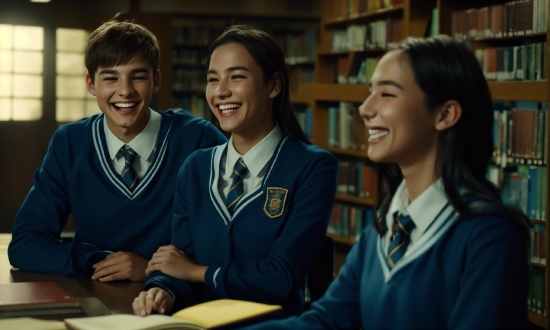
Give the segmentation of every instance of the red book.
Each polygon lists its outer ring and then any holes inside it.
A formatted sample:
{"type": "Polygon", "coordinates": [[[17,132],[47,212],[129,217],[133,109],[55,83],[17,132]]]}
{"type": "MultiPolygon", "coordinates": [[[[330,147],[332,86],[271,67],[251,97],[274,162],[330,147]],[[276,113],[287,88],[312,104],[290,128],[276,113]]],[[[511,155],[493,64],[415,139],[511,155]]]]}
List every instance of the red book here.
{"type": "Polygon", "coordinates": [[[51,315],[83,313],[79,305],[79,300],[70,294],[53,282],[20,282],[18,283],[8,283],[0,284],[0,318],[22,316],[51,315]]]}

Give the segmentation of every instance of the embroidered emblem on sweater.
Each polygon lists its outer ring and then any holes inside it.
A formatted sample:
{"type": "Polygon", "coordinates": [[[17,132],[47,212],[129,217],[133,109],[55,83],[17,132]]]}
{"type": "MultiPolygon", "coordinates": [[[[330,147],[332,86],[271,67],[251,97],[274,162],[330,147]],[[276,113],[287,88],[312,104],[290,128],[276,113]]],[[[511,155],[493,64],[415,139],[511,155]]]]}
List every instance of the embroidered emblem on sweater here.
{"type": "Polygon", "coordinates": [[[264,212],[271,218],[275,218],[280,217],[284,213],[284,209],[286,200],[288,193],[288,189],[277,187],[266,187],[266,200],[264,206],[264,212]]]}

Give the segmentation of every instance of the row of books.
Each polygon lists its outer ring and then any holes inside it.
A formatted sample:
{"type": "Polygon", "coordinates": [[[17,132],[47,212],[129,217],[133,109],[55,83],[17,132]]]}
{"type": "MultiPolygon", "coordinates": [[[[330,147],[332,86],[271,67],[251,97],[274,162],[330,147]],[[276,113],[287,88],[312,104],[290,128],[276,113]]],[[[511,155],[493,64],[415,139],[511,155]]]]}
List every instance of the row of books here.
{"type": "Polygon", "coordinates": [[[312,28],[308,28],[299,33],[280,35],[275,38],[285,54],[285,59],[288,64],[310,63],[314,62],[315,56],[316,31],[312,28]]]}
{"type": "Polygon", "coordinates": [[[297,92],[300,84],[310,83],[314,83],[315,81],[314,71],[313,67],[293,67],[289,72],[289,86],[290,92],[297,92]]]}
{"type": "Polygon", "coordinates": [[[529,310],[535,313],[540,314],[546,316],[546,310],[545,287],[545,270],[538,268],[532,268],[530,271],[530,289],[528,297],[528,306],[529,310]]]}
{"type": "Polygon", "coordinates": [[[546,253],[545,249],[546,241],[546,224],[542,223],[534,223],[530,230],[530,248],[529,257],[532,262],[537,263],[542,265],[546,265],[546,253]]]}
{"type": "Polygon", "coordinates": [[[350,25],[345,29],[336,29],[331,31],[331,52],[352,51],[361,51],[369,49],[383,49],[387,47],[387,44],[401,40],[403,35],[403,18],[390,18],[383,20],[379,20],[360,25],[356,24],[350,25]]]}
{"type": "Polygon", "coordinates": [[[186,49],[177,48],[172,51],[172,65],[205,65],[205,62],[207,54],[207,49],[192,49],[194,48],[186,49]]]}
{"type": "Polygon", "coordinates": [[[548,106],[547,102],[516,101],[509,104],[507,102],[497,100],[493,102],[494,108],[493,134],[494,146],[493,156],[495,163],[502,167],[506,167],[508,163],[522,163],[540,165],[546,164],[548,156],[546,149],[546,142],[548,139],[548,125],[547,120],[548,106]]]}
{"type": "Polygon", "coordinates": [[[373,209],[370,207],[364,207],[356,206],[339,202],[335,202],[332,211],[329,223],[327,229],[327,233],[344,237],[357,238],[359,237],[365,225],[365,224],[373,222],[373,209]]]}
{"type": "Polygon", "coordinates": [[[187,111],[196,116],[210,120],[212,119],[212,114],[208,104],[205,99],[204,95],[190,94],[191,95],[177,96],[172,96],[172,109],[183,109],[187,111]]]}
{"type": "Polygon", "coordinates": [[[331,12],[332,16],[332,19],[339,20],[349,18],[353,18],[358,16],[362,14],[367,14],[382,9],[390,8],[398,5],[403,4],[404,0],[332,0],[332,8],[331,12]]]}
{"type": "Polygon", "coordinates": [[[311,108],[307,107],[303,107],[305,108],[301,108],[295,109],[295,114],[299,124],[304,132],[304,133],[308,139],[311,139],[312,135],[312,112],[311,108]]]}
{"type": "Polygon", "coordinates": [[[205,91],[206,87],[206,74],[204,68],[196,67],[198,68],[179,68],[177,67],[173,69],[173,77],[172,90],[175,92],[203,91],[205,91]]]}
{"type": "Polygon", "coordinates": [[[546,42],[506,47],[475,49],[475,54],[479,61],[487,80],[492,80],[503,81],[510,80],[537,81],[546,80],[546,51],[546,42]]]}
{"type": "Polygon", "coordinates": [[[328,146],[343,149],[362,150],[366,150],[368,146],[368,132],[365,127],[363,121],[358,112],[358,104],[350,102],[340,102],[338,106],[330,106],[328,109],[328,146]]]}
{"type": "Polygon", "coordinates": [[[369,82],[376,66],[379,60],[379,57],[367,57],[351,51],[347,56],[339,57],[337,61],[337,64],[334,68],[333,79],[332,83],[347,84],[365,84],[369,82]]]}
{"type": "Polygon", "coordinates": [[[503,168],[497,165],[493,165],[489,166],[487,174],[488,179],[501,189],[502,198],[505,203],[516,206],[532,219],[537,219],[542,220],[546,219],[546,202],[548,199],[548,194],[546,185],[547,179],[547,170],[546,166],[537,166],[522,164],[503,168]]]}
{"type": "Polygon", "coordinates": [[[377,174],[373,166],[360,161],[355,161],[339,160],[339,173],[337,189],[337,193],[368,198],[374,198],[376,194],[377,174]]]}
{"type": "Polygon", "coordinates": [[[215,26],[211,24],[191,24],[187,25],[174,25],[174,45],[201,46],[208,47],[224,30],[224,26],[215,26]]]}
{"type": "Polygon", "coordinates": [[[546,32],[547,28],[548,7],[549,5],[548,0],[519,0],[515,1],[510,1],[503,4],[497,4],[480,8],[473,8],[462,10],[452,11],[451,35],[457,40],[471,39],[498,38],[516,36],[521,36],[536,33],[546,32]]]}

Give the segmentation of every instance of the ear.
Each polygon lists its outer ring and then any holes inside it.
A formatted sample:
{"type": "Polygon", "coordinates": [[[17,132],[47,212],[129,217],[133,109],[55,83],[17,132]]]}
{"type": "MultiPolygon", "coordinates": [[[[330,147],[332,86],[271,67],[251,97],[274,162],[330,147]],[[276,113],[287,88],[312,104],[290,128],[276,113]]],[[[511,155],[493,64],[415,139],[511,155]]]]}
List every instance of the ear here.
{"type": "Polygon", "coordinates": [[[92,80],[92,79],[88,73],[87,73],[85,77],[86,85],[89,92],[91,94],[94,96],[96,96],[96,91],[94,83],[92,80]]]}
{"type": "Polygon", "coordinates": [[[284,80],[283,76],[281,72],[277,72],[273,77],[270,82],[270,91],[269,98],[273,98],[277,97],[280,93],[281,92],[284,81],[284,80]]]}
{"type": "Polygon", "coordinates": [[[160,88],[161,82],[161,77],[160,70],[157,70],[153,77],[153,94],[159,93],[158,92],[160,88]]]}
{"type": "Polygon", "coordinates": [[[449,100],[437,111],[435,127],[437,131],[443,131],[448,129],[455,125],[460,119],[462,114],[462,109],[460,103],[454,100],[449,100]]]}

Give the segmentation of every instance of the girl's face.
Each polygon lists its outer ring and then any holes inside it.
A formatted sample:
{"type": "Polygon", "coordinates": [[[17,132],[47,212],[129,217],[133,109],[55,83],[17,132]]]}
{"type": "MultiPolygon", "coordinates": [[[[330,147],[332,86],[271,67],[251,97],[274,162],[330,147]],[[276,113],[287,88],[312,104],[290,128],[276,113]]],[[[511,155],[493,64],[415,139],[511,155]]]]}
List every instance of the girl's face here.
{"type": "Polygon", "coordinates": [[[211,56],[207,74],[206,98],[211,110],[218,120],[222,129],[236,136],[252,141],[259,141],[268,134],[274,128],[273,112],[273,101],[280,91],[280,85],[274,78],[265,83],[264,82],[262,69],[248,52],[245,47],[238,43],[228,43],[220,46],[214,50],[211,56]]]}
{"type": "Polygon", "coordinates": [[[371,93],[359,108],[360,113],[369,132],[369,143],[368,156],[372,161],[397,163],[401,168],[408,166],[419,165],[428,166],[431,161],[435,162],[438,143],[438,132],[435,127],[437,119],[436,111],[430,113],[425,104],[425,95],[415,81],[408,57],[400,51],[391,51],[382,57],[376,67],[369,85],[371,93]]]}

